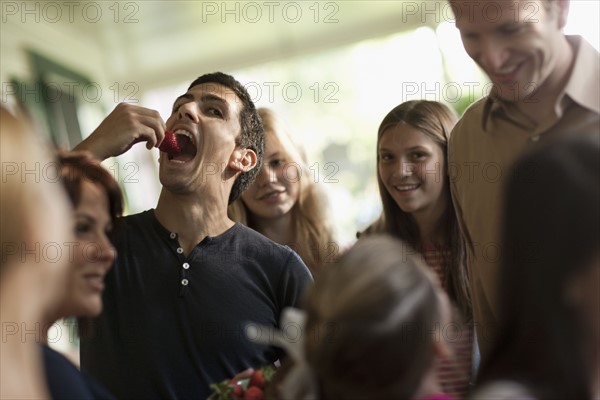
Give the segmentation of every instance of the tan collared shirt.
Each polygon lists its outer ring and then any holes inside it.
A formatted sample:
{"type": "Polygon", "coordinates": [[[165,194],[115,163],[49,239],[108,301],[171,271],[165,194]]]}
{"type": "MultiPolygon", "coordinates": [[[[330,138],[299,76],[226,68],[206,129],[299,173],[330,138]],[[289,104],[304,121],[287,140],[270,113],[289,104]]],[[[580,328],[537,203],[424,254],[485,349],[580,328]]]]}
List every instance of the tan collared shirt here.
{"type": "Polygon", "coordinates": [[[575,60],[571,74],[563,91],[556,101],[553,112],[539,124],[533,119],[521,112],[512,104],[503,102],[487,97],[480,100],[467,110],[452,132],[449,146],[448,157],[452,196],[461,228],[467,241],[468,267],[472,295],[474,316],[482,358],[486,358],[493,338],[498,308],[496,298],[498,270],[502,253],[502,246],[499,239],[503,223],[501,214],[504,184],[511,172],[511,167],[515,160],[529,150],[556,137],[567,135],[600,134],[600,54],[588,43],[579,37],[566,36],[574,51],[575,60]]]}

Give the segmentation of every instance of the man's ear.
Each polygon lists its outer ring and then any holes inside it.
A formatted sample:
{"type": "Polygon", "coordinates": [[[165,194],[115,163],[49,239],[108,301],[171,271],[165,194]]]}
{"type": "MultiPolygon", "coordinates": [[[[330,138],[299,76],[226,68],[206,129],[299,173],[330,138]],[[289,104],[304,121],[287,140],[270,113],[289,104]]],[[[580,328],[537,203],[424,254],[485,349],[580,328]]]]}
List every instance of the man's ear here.
{"type": "Polygon", "coordinates": [[[237,172],[245,172],[249,171],[256,166],[257,162],[257,156],[255,152],[251,149],[245,148],[237,148],[233,152],[229,162],[229,167],[233,170],[237,172]]]}

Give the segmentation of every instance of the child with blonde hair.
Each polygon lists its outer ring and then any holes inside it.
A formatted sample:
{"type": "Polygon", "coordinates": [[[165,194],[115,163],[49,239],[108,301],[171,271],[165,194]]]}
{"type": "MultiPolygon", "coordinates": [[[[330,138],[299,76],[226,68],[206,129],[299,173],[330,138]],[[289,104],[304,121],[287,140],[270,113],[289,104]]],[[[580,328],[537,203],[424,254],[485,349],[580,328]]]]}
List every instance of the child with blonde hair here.
{"type": "Polygon", "coordinates": [[[333,230],[327,214],[327,201],[318,183],[311,179],[311,175],[308,167],[304,150],[293,138],[289,129],[273,111],[267,108],[258,108],[258,113],[262,120],[265,131],[265,149],[263,165],[255,181],[228,209],[231,220],[245,224],[277,243],[288,245],[297,252],[314,275],[318,272],[318,267],[333,261],[337,255],[339,249],[333,238],[333,230]]]}

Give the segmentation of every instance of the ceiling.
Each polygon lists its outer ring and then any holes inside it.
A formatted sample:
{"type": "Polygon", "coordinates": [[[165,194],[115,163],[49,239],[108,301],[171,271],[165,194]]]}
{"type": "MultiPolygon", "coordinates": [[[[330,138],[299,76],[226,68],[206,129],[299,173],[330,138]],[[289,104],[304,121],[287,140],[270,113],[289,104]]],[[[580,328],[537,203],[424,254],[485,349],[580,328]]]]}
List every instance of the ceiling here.
{"type": "Polygon", "coordinates": [[[363,40],[412,29],[425,25],[435,25],[446,5],[445,1],[429,1],[422,11],[414,1],[359,1],[142,1],[101,2],[83,1],[80,13],[86,10],[87,18],[74,18],[72,22],[62,17],[60,28],[79,38],[95,43],[103,52],[111,76],[121,79],[134,79],[143,87],[148,88],[178,83],[201,72],[216,70],[234,70],[270,61],[308,54],[338,47],[363,40]],[[95,17],[99,9],[103,18],[95,17]],[[426,10],[434,12],[427,15],[426,10]]]}

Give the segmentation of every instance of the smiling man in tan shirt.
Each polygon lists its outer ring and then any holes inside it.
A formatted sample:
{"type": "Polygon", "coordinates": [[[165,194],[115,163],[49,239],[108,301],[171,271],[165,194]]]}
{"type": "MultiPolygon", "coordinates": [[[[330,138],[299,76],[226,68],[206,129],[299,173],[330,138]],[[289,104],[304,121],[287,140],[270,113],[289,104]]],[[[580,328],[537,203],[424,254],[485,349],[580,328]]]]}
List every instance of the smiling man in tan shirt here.
{"type": "MultiPolygon", "coordinates": [[[[450,0],[465,49],[469,55],[491,79],[493,88],[489,95],[480,100],[467,110],[452,132],[448,156],[452,195],[459,221],[467,243],[468,268],[472,294],[474,316],[482,358],[484,363],[493,343],[499,305],[495,299],[502,248],[499,238],[503,223],[501,214],[504,182],[509,175],[512,163],[525,152],[559,136],[588,134],[600,135],[600,105],[599,52],[580,37],[566,36],[562,31],[567,19],[569,0],[532,0],[490,1],[450,0]]],[[[531,238],[531,245],[535,246],[535,238],[531,238]]],[[[560,192],[560,181],[556,190],[560,192]]]]}

